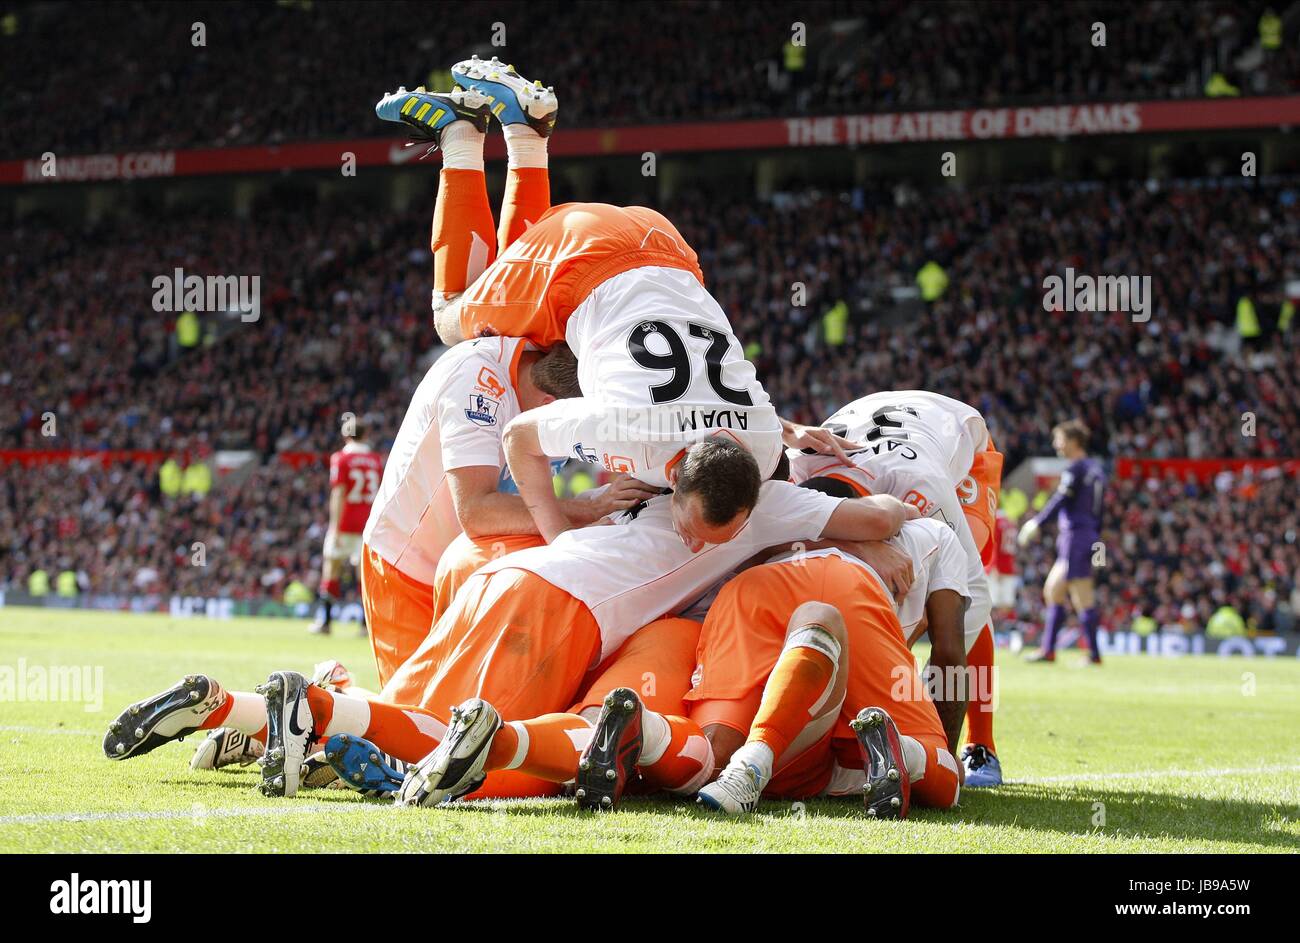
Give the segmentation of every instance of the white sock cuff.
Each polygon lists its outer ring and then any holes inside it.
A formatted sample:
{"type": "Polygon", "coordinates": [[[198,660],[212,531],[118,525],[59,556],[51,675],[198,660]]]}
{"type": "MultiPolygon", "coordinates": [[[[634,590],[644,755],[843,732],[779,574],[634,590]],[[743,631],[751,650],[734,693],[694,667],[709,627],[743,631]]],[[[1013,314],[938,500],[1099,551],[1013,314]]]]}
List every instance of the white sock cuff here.
{"type": "Polygon", "coordinates": [[[341,733],[345,733],[360,737],[365,735],[370,725],[371,713],[368,700],[344,694],[333,693],[333,712],[329,723],[320,736],[326,738],[341,733]]]}
{"type": "Polygon", "coordinates": [[[484,168],[484,146],[487,134],[479,131],[470,121],[455,121],[443,130],[440,142],[440,148],[443,153],[443,169],[476,170],[482,172],[484,168]]]}
{"type": "Polygon", "coordinates": [[[516,731],[517,739],[517,748],[511,759],[503,769],[512,770],[519,768],[527,756],[530,744],[530,736],[526,727],[520,722],[508,722],[508,726],[516,731]]]}
{"type": "Polygon", "coordinates": [[[821,653],[831,660],[833,667],[838,668],[841,655],[841,644],[833,634],[822,626],[812,624],[798,627],[786,637],[783,652],[796,648],[806,648],[821,653]]]}
{"type": "Polygon", "coordinates": [[[507,149],[508,165],[509,169],[528,168],[548,168],[548,138],[543,137],[527,124],[512,124],[502,127],[507,149]]]}
{"type": "Polygon", "coordinates": [[[643,744],[639,760],[640,765],[649,766],[661,759],[671,743],[671,727],[664,717],[655,711],[643,710],[642,727],[643,744]]]}
{"type": "Polygon", "coordinates": [[[914,783],[924,777],[927,769],[927,753],[924,745],[914,738],[900,734],[899,739],[905,762],[908,769],[910,781],[914,783]]]}

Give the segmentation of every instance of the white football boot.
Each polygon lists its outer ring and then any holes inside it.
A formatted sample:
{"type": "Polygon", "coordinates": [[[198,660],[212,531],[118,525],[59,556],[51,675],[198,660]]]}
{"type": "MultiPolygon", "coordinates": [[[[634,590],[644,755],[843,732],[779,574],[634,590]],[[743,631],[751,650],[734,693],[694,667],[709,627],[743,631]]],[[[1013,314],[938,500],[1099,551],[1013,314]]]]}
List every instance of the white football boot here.
{"type": "Polygon", "coordinates": [[[484,768],[493,736],[503,726],[498,712],[488,702],[472,697],[451,711],[451,721],[444,739],[430,754],[406,772],[405,778],[394,799],[396,806],[434,806],[474,791],[485,779],[484,768]]]}

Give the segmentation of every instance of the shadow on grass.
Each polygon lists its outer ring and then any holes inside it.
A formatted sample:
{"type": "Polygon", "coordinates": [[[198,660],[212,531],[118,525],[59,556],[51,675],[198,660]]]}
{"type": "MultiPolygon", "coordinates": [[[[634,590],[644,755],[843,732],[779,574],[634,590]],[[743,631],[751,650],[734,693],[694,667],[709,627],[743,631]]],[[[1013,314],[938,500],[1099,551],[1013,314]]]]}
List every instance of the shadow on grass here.
{"type": "Polygon", "coordinates": [[[954,819],[975,824],[985,824],[1084,836],[1094,834],[1135,838],[1167,838],[1197,841],[1246,842],[1275,848],[1300,849],[1300,838],[1269,827],[1271,821],[1280,817],[1296,818],[1298,807],[1239,799],[1224,800],[1159,793],[1137,792],[1074,785],[1056,788],[1039,785],[1009,784],[995,790],[963,792],[960,807],[947,813],[929,809],[922,813],[926,820],[954,819]],[[1093,820],[1104,815],[1096,826],[1093,820]]]}
{"type": "MultiPolygon", "coordinates": [[[[996,790],[963,792],[960,807],[950,810],[914,809],[909,821],[997,826],[1074,836],[1098,836],[1216,842],[1245,842],[1283,849],[1300,849],[1300,838],[1269,827],[1277,817],[1295,818],[1297,808],[1245,800],[1226,800],[1092,788],[1010,784],[996,790]],[[1104,824],[1093,825],[1100,812],[1104,812],[1104,824]]],[[[500,814],[587,819],[593,815],[612,815],[582,811],[569,799],[518,799],[456,803],[453,810],[459,814],[500,814]]],[[[625,799],[619,812],[657,814],[702,821],[722,821],[716,814],[701,809],[692,801],[667,797],[636,797],[625,799]]],[[[804,811],[810,817],[859,824],[866,821],[861,803],[853,797],[805,800],[804,811]]],[[[758,815],[777,817],[791,808],[791,801],[764,800],[758,815]]]]}

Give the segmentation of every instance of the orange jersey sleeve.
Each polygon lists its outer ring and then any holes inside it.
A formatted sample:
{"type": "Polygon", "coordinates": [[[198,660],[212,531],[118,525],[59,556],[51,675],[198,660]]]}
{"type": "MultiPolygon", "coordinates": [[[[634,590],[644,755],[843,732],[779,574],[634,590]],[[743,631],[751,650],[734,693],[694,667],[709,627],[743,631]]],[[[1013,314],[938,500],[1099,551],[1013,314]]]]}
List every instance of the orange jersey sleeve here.
{"type": "Polygon", "coordinates": [[[569,203],[553,207],[508,246],[461,297],[461,333],[467,338],[490,334],[523,337],[543,348],[564,340],[567,319],[598,284],[623,272],[646,266],[660,266],[687,270],[704,283],[697,255],[664,215],[645,207],[621,207],[599,203],[569,203]]]}

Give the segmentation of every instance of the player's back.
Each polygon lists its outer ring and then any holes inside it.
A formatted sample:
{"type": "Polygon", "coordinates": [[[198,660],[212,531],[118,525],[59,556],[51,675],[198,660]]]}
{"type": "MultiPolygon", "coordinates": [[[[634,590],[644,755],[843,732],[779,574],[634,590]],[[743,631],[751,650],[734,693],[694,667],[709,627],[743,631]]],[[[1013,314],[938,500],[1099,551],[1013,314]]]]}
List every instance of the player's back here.
{"type": "Polygon", "coordinates": [[[338,524],[338,531],[344,534],[360,534],[364,529],[378,490],[384,466],[383,458],[367,445],[357,442],[348,442],[343,449],[330,454],[330,488],[340,486],[344,489],[342,510],[338,524]]]}
{"type": "Polygon", "coordinates": [[[702,438],[724,431],[754,452],[764,476],[772,472],[783,448],[779,418],[721,307],[694,277],[682,270],[646,266],[617,276],[600,285],[569,320],[567,341],[578,357],[579,381],[585,399],[618,410],[616,436],[630,442],[659,443],[668,456],[702,438]]]}
{"type": "Polygon", "coordinates": [[[842,434],[867,446],[868,455],[864,460],[889,451],[891,441],[896,448],[906,443],[928,454],[946,468],[955,483],[968,472],[975,453],[987,447],[988,437],[983,418],[979,411],[960,401],[926,390],[879,391],[847,404],[823,423],[823,427],[846,430],[842,434]]]}
{"type": "Polygon", "coordinates": [[[957,531],[978,557],[978,553],[954,491],[970,469],[976,453],[988,447],[988,436],[981,413],[966,404],[928,391],[909,390],[877,392],[845,405],[821,425],[862,445],[849,454],[854,467],[847,469],[836,460],[809,452],[789,451],[792,479],[798,483],[820,475],[845,479],[862,493],[887,493],[918,507],[924,516],[938,516],[957,531]]]}
{"type": "Polygon", "coordinates": [[[446,479],[447,469],[478,465],[503,467],[504,459],[500,443],[500,430],[520,412],[513,379],[526,342],[516,338],[495,337],[462,343],[450,348],[432,365],[416,389],[393,444],[365,531],[365,543],[409,577],[433,585],[438,560],[447,546],[461,531],[446,479]]]}
{"type": "Polygon", "coordinates": [[[1066,499],[1062,504],[1057,517],[1060,530],[1064,533],[1100,534],[1101,527],[1106,476],[1102,463],[1095,458],[1083,457],[1072,462],[1062,476],[1062,485],[1068,492],[1066,499]]]}
{"type": "Polygon", "coordinates": [[[511,553],[485,565],[475,576],[512,568],[529,570],[588,605],[602,632],[603,659],[639,629],[664,614],[674,614],[754,554],[768,547],[819,536],[840,501],[809,489],[798,488],[786,482],[767,481],[762,485],[758,504],[737,536],[725,543],[707,545],[697,553],[687,549],[673,525],[670,496],[661,496],[617,517],[613,525],[585,527],[566,531],[550,544],[511,553]]]}
{"type": "Polygon", "coordinates": [[[604,281],[637,267],[654,266],[683,270],[702,284],[703,278],[695,252],[667,218],[648,207],[624,207],[601,203],[567,203],[552,207],[510,245],[461,296],[461,331],[467,339],[486,333],[523,337],[544,348],[565,339],[567,322],[577,307],[604,281]]]}

